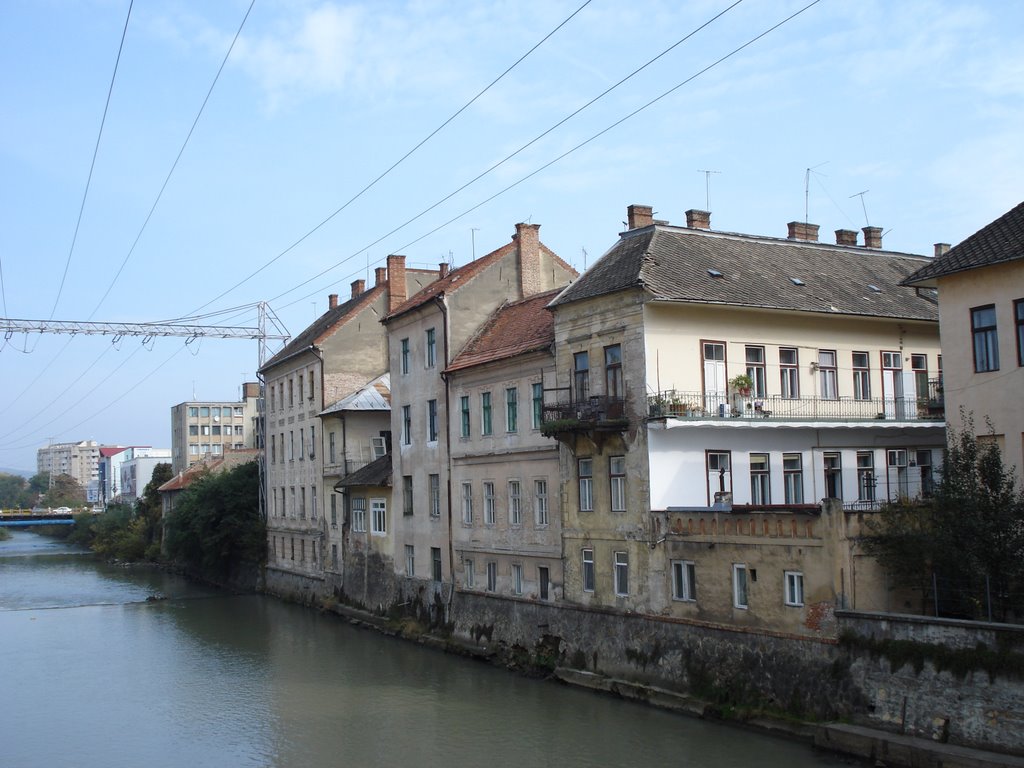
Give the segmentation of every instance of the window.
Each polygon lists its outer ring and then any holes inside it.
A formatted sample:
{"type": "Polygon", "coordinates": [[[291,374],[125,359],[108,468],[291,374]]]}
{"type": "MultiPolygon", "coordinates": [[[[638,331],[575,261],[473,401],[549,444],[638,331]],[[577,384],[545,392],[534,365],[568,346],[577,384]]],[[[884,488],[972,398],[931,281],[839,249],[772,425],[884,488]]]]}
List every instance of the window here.
{"type": "Polygon", "coordinates": [[[510,480],[508,483],[508,504],[509,524],[512,526],[518,526],[522,524],[521,491],[521,485],[519,480],[510,480]]]}
{"type": "Polygon", "coordinates": [[[621,596],[625,596],[629,594],[629,579],[628,552],[618,551],[614,553],[614,586],[616,595],[621,596]]]}
{"type": "Polygon", "coordinates": [[[971,322],[973,341],[974,368],[975,372],[999,371],[998,342],[996,324],[996,313],[993,305],[971,309],[971,322]]]}
{"type": "Polygon", "coordinates": [[[371,534],[381,536],[386,535],[387,531],[386,510],[386,499],[371,499],[371,534]]]}
{"type": "Polygon", "coordinates": [[[212,447],[212,452],[214,455],[218,455],[222,454],[223,450],[223,445],[219,444],[214,444],[212,447]]]}
{"type": "Polygon", "coordinates": [[[1024,366],[1024,299],[1019,299],[1014,302],[1014,306],[1016,330],[1016,338],[1018,361],[1018,366],[1024,366]]]}
{"type": "Polygon", "coordinates": [[[301,401],[303,395],[304,387],[304,378],[303,374],[299,374],[298,379],[298,393],[300,401],[301,401]]]}
{"type": "Polygon", "coordinates": [[[311,516],[314,521],[318,518],[318,503],[317,490],[316,486],[311,486],[311,516]]]}
{"type": "Polygon", "coordinates": [[[210,416],[210,408],[207,406],[203,406],[199,408],[199,413],[200,417],[207,418],[210,416]]]}
{"type": "Polygon", "coordinates": [[[189,407],[188,412],[189,417],[194,418],[198,418],[199,414],[199,410],[198,407],[189,407]]]}
{"type": "Polygon", "coordinates": [[[492,561],[486,564],[487,583],[486,587],[487,591],[492,592],[496,591],[497,583],[497,563],[492,561]]]}
{"type": "Polygon", "coordinates": [[[306,515],[306,489],[303,485],[300,489],[300,500],[299,515],[300,519],[305,519],[306,515]]]}
{"type": "Polygon", "coordinates": [[[269,386],[269,411],[272,412],[275,410],[275,403],[274,390],[273,386],[269,386]]]}
{"type": "Polygon", "coordinates": [[[402,476],[403,490],[403,516],[413,516],[413,478],[409,475],[402,476]]]}
{"type": "Polygon", "coordinates": [[[624,456],[611,456],[609,460],[610,497],[611,509],[614,512],[622,512],[626,511],[626,465],[624,456]]]}
{"type": "Polygon", "coordinates": [[[436,442],[438,438],[437,409],[437,399],[432,399],[428,401],[428,430],[427,430],[429,442],[436,442]]]}
{"type": "Polygon", "coordinates": [[[337,495],[332,493],[330,496],[330,515],[332,528],[337,528],[337,495]]]}
{"type": "Polygon", "coordinates": [[[734,607],[742,609],[748,609],[747,569],[745,564],[733,564],[732,568],[733,574],[733,603],[734,607]]]}
{"type": "Polygon", "coordinates": [[[436,518],[440,517],[440,483],[438,474],[429,474],[429,481],[430,503],[430,516],[436,518]]]}
{"type": "Polygon", "coordinates": [[[465,525],[473,525],[473,509],[472,488],[470,482],[462,482],[462,518],[465,525]]]}
{"type": "Polygon", "coordinates": [[[333,465],[336,463],[336,434],[332,431],[329,435],[329,463],[333,465]]]}
{"type": "Polygon", "coordinates": [[[486,480],[483,484],[483,501],[484,521],[485,525],[494,525],[496,516],[495,511],[494,483],[486,480]]]}
{"type": "Polygon", "coordinates": [[[534,481],[535,514],[536,526],[545,526],[549,524],[548,502],[547,481],[544,479],[538,479],[534,481]]]}
{"type": "Polygon", "coordinates": [[[294,377],[289,377],[287,381],[288,385],[288,402],[289,406],[294,406],[294,377]]]}
{"type": "Polygon", "coordinates": [[[425,362],[427,368],[431,368],[435,367],[436,359],[436,336],[434,327],[426,330],[426,358],[425,362]]]}
{"type": "Polygon", "coordinates": [[[550,572],[548,567],[544,566],[538,566],[539,596],[541,600],[550,600],[550,572]]]}
{"type": "Polygon", "coordinates": [[[276,443],[275,436],[271,434],[271,456],[270,460],[272,464],[276,462],[276,443]]]}
{"type": "Polygon", "coordinates": [[[370,437],[371,451],[374,460],[382,458],[387,454],[390,432],[385,432],[380,435],[370,437]]]}
{"type": "Polygon", "coordinates": [[[824,466],[825,494],[826,498],[842,499],[841,455],[836,452],[825,452],[823,458],[824,466]]]}
{"type": "Polygon", "coordinates": [[[471,559],[466,559],[464,562],[465,587],[471,589],[475,587],[475,570],[474,561],[471,559]]]}
{"type": "Polygon", "coordinates": [[[796,453],[783,454],[783,464],[785,499],[785,504],[803,504],[802,454],[796,453]]]}
{"type": "Polygon", "coordinates": [[[531,386],[532,402],[532,429],[538,429],[541,427],[543,420],[543,387],[542,383],[533,383],[531,386]]]}
{"type": "Polygon", "coordinates": [[[672,570],[673,599],[683,601],[696,601],[696,589],[695,564],[691,561],[672,561],[672,570]]]}
{"type": "Polygon", "coordinates": [[[755,397],[765,397],[767,389],[766,384],[765,351],[764,346],[746,346],[745,351],[746,369],[746,373],[750,378],[752,383],[751,394],[755,397]]]}
{"type": "Polygon", "coordinates": [[[298,457],[300,461],[304,459],[305,453],[305,428],[300,428],[299,433],[299,455],[298,457]]]}
{"type": "Polygon", "coordinates": [[[198,425],[189,425],[188,432],[190,436],[198,436],[199,432],[199,428],[198,425]]]}
{"type": "Polygon", "coordinates": [[[311,425],[310,428],[310,443],[309,458],[314,460],[316,453],[316,430],[315,426],[311,425]]]}
{"type": "Polygon", "coordinates": [[[605,376],[605,396],[611,399],[620,400],[624,397],[622,366],[621,346],[616,344],[604,348],[605,376]]]}
{"type": "Polygon", "coordinates": [[[402,442],[405,446],[411,444],[411,405],[403,405],[401,409],[402,419],[402,442]]]}
{"type": "Polygon", "coordinates": [[[873,468],[873,453],[870,451],[858,451],[857,456],[858,501],[874,501],[875,497],[875,482],[873,468]]]}
{"type": "Polygon", "coordinates": [[[244,434],[244,427],[241,425],[238,425],[234,426],[234,433],[236,436],[240,436],[244,434]]]}
{"type": "Polygon", "coordinates": [[[211,436],[211,426],[207,425],[202,425],[201,430],[201,434],[204,436],[211,436]]]}
{"type": "Polygon", "coordinates": [[[400,370],[402,375],[406,375],[409,373],[410,359],[410,347],[408,338],[402,338],[400,344],[400,370]]]}
{"type": "Polygon", "coordinates": [[[932,464],[932,455],[930,450],[920,450],[916,452],[916,461],[919,468],[920,476],[920,492],[922,497],[929,497],[933,495],[934,491],[934,480],[932,464]]]}
{"type": "Polygon", "coordinates": [[[579,507],[581,511],[593,511],[593,460],[590,458],[578,459],[579,507]]]}
{"type": "Polygon", "coordinates": [[[714,502],[716,493],[731,493],[732,489],[731,476],[731,454],[727,451],[718,451],[708,450],[706,454],[709,496],[709,504],[714,502]]]}
{"type": "Polygon", "coordinates": [[[441,549],[438,547],[431,547],[431,558],[432,578],[434,582],[442,582],[442,568],[441,549]]]}
{"type": "Polygon", "coordinates": [[[820,395],[822,399],[838,399],[836,359],[836,352],[833,350],[819,350],[818,355],[818,364],[820,383],[820,395]]]}
{"type": "Polygon", "coordinates": [[[581,569],[582,589],[585,592],[595,592],[595,581],[594,554],[593,549],[587,548],[582,550],[582,565],[581,569]]]}
{"type": "Polygon", "coordinates": [[[589,355],[587,351],[574,353],[574,378],[575,402],[585,402],[589,397],[589,355]]]}
{"type": "Polygon", "coordinates": [[[923,354],[911,354],[911,368],[914,376],[916,396],[919,398],[928,398],[929,389],[927,355],[923,354]]]}
{"type": "Polygon", "coordinates": [[[491,392],[483,392],[481,395],[482,435],[492,435],[492,415],[491,392]]]}
{"type": "Polygon", "coordinates": [[[315,378],[311,370],[308,377],[308,399],[312,401],[315,399],[315,378]]]}
{"type": "Polygon", "coordinates": [[[770,486],[769,455],[765,453],[751,453],[750,458],[750,472],[751,504],[763,505],[771,503],[770,486]]]}
{"type": "Polygon", "coordinates": [[[204,432],[204,434],[211,434],[217,436],[221,436],[221,425],[213,425],[212,428],[212,432],[204,432]]]}
{"type": "Polygon", "coordinates": [[[797,607],[803,606],[804,602],[803,576],[801,572],[795,571],[785,571],[784,575],[785,585],[785,605],[797,607]]]}
{"type": "Polygon", "coordinates": [[[199,444],[189,444],[189,455],[199,455],[199,444]]]}
{"type": "Polygon", "coordinates": [[[518,403],[518,389],[509,387],[506,391],[506,432],[513,433],[517,431],[518,403]]]}
{"type": "Polygon", "coordinates": [[[799,398],[799,381],[798,350],[794,348],[780,348],[779,352],[780,364],[780,372],[781,398],[794,399],[799,398]]]}
{"type": "Polygon", "coordinates": [[[521,595],[523,592],[523,568],[521,564],[513,564],[511,568],[512,580],[512,592],[516,595],[521,595]]]}
{"type": "Polygon", "coordinates": [[[338,567],[338,548],[337,544],[331,544],[331,559],[332,557],[331,567],[336,570],[338,567]]]}
{"type": "Polygon", "coordinates": [[[867,400],[871,398],[870,376],[869,363],[869,352],[853,352],[852,357],[853,377],[854,399],[861,400],[867,400]]]}
{"type": "Polygon", "coordinates": [[[468,395],[462,395],[460,399],[461,425],[461,437],[466,438],[470,437],[470,399],[468,395]]]}
{"type": "Polygon", "coordinates": [[[407,545],[404,546],[405,558],[405,569],[407,577],[415,577],[415,552],[414,545],[407,545]]]}

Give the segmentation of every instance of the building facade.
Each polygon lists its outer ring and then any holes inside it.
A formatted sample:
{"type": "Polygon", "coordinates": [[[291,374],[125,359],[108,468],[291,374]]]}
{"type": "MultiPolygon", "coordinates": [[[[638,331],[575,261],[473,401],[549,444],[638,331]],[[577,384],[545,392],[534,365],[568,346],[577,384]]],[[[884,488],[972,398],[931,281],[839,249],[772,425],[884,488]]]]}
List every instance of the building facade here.
{"type": "Polygon", "coordinates": [[[259,385],[256,381],[242,384],[242,399],[237,402],[189,401],[174,405],[171,410],[172,436],[172,469],[176,475],[193,464],[212,456],[221,456],[228,450],[257,448],[257,419],[260,415],[259,408],[259,385]]]}
{"type": "Polygon", "coordinates": [[[95,440],[83,440],[85,441],[52,444],[37,450],[37,473],[48,473],[53,477],[60,475],[71,476],[87,493],[87,500],[95,503],[99,494],[99,471],[100,445],[95,440]]]}

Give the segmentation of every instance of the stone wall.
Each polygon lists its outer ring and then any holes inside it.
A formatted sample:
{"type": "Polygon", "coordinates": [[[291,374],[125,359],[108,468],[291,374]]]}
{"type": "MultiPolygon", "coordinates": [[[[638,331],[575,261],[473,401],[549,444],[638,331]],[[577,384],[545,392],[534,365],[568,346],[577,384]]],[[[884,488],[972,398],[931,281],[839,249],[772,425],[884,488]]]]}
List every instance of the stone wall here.
{"type": "Polygon", "coordinates": [[[268,564],[265,573],[264,589],[266,593],[291,601],[307,605],[315,605],[325,596],[325,584],[324,579],[296,573],[281,569],[268,564]]]}
{"type": "Polygon", "coordinates": [[[1024,753],[1024,627],[913,616],[837,611],[842,646],[851,662],[851,671],[871,704],[856,718],[861,724],[951,743],[1024,753]]]}

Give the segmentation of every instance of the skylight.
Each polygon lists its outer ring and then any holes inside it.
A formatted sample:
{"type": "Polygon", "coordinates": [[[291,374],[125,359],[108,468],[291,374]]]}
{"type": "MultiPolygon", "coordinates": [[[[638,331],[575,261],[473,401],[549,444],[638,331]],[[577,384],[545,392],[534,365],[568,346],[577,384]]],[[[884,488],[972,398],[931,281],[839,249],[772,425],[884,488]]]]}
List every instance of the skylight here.
{"type": "Polygon", "coordinates": [[[792,283],[797,286],[801,286],[805,285],[804,281],[802,279],[794,277],[789,278],[792,283]]]}
{"type": "Polygon", "coordinates": [[[868,287],[870,290],[876,293],[880,293],[881,289],[877,286],[869,283],[868,287]]]}
{"type": "Polygon", "coordinates": [[[708,268],[707,271],[709,275],[713,278],[722,278],[724,274],[717,270],[712,268],[708,268]]]}

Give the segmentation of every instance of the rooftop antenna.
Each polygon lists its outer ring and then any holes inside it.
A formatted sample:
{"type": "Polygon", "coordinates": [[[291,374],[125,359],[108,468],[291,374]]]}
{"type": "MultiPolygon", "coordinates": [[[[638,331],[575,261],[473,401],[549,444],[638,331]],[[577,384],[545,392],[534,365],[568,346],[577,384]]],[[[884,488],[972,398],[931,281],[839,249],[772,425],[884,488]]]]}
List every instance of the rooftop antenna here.
{"type": "Polygon", "coordinates": [[[850,200],[854,197],[859,197],[862,204],[862,208],[865,218],[865,226],[870,226],[868,215],[866,209],[866,205],[864,199],[864,195],[868,193],[871,190],[865,190],[850,196],[850,200]]]}
{"type": "Polygon", "coordinates": [[[587,261],[588,253],[585,247],[581,248],[583,259],[583,268],[585,272],[587,268],[587,261]]]}
{"type": "Polygon", "coordinates": [[[711,174],[719,174],[723,172],[717,170],[699,169],[697,171],[705,174],[706,186],[706,201],[705,210],[710,213],[711,212],[710,201],[710,178],[711,174]]]}
{"type": "MultiPolygon", "coordinates": [[[[805,217],[804,222],[805,224],[809,222],[809,182],[812,172],[828,163],[828,160],[813,167],[806,168],[805,175],[805,217]]],[[[817,174],[821,176],[825,174],[817,174]]]]}
{"type": "Polygon", "coordinates": [[[480,230],[479,228],[470,228],[471,233],[472,251],[472,260],[475,261],[475,232],[480,230]]]}
{"type": "Polygon", "coordinates": [[[313,311],[313,317],[314,321],[317,317],[316,308],[316,301],[310,301],[313,311]]]}

